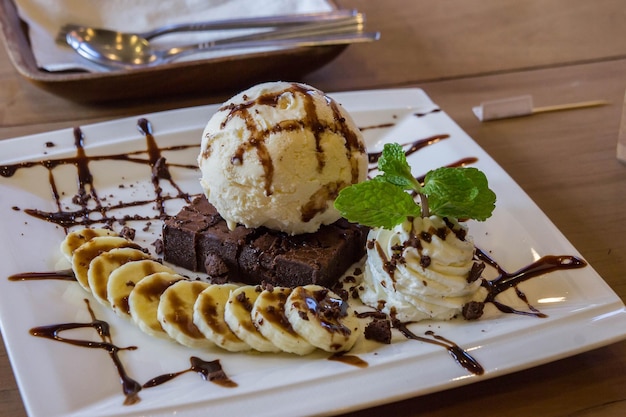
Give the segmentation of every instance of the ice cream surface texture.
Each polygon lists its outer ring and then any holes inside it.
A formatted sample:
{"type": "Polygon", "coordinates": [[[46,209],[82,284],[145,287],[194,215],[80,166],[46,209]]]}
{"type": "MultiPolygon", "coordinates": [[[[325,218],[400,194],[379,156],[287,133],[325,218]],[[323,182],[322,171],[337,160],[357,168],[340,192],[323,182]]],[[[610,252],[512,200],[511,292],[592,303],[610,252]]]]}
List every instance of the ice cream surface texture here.
{"type": "Polygon", "coordinates": [[[222,105],[209,121],[203,133],[198,163],[202,173],[201,184],[210,203],[214,205],[231,229],[239,223],[249,228],[266,227],[291,234],[313,233],[322,225],[333,223],[341,217],[333,205],[334,198],[342,188],[364,180],[367,174],[367,155],[362,135],[348,113],[335,101],[320,91],[305,84],[284,82],[271,82],[257,85],[233,97],[222,105]]]}
{"type": "Polygon", "coordinates": [[[460,314],[464,305],[470,301],[479,299],[478,294],[481,286],[480,271],[473,264],[474,245],[467,233],[465,225],[435,216],[408,219],[391,230],[380,228],[371,229],[368,237],[367,256],[362,290],[360,296],[364,303],[378,309],[403,322],[417,321],[427,319],[448,320],[460,314]]]}

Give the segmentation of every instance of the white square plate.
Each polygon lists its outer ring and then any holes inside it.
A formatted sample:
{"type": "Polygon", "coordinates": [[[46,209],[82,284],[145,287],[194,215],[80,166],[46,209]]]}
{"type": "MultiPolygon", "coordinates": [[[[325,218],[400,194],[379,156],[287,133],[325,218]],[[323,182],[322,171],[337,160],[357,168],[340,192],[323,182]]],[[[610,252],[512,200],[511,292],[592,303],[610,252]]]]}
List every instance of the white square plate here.
{"type": "MultiPolygon", "coordinates": [[[[229,389],[204,381],[192,372],[157,387],[141,390],[139,403],[125,407],[118,374],[106,351],[83,348],[29,335],[29,329],[40,325],[91,321],[83,299],[90,297],[74,282],[52,280],[17,282],[7,280],[11,274],[67,268],[58,249],[66,231],[57,225],[28,215],[24,210],[58,211],[50,184],[55,183],[63,209],[76,209],[70,198],[77,192],[77,171],[73,164],[50,167],[39,164],[0,179],[0,324],[7,349],[28,413],[32,416],[208,415],[234,415],[252,411],[257,416],[283,416],[336,414],[467,384],[534,366],[621,340],[626,337],[626,312],[623,303],[591,267],[553,272],[519,284],[531,303],[549,317],[542,318],[500,313],[492,308],[481,320],[412,324],[413,333],[422,334],[431,329],[462,347],[486,369],[484,375],[474,375],[455,362],[444,348],[398,337],[389,346],[360,341],[353,352],[369,364],[365,369],[326,359],[328,355],[318,352],[305,357],[269,354],[234,354],[218,350],[198,351],[146,336],[131,323],[121,319],[94,301],[90,303],[97,317],[111,323],[113,341],[118,347],[137,346],[136,350],[122,350],[119,355],[128,373],[141,383],[159,375],[189,368],[189,357],[195,355],[207,360],[219,359],[227,375],[239,385],[229,389]]],[[[482,223],[469,223],[470,232],[478,246],[488,252],[505,270],[515,271],[546,255],[580,255],[517,184],[467,135],[419,89],[341,93],[332,95],[352,113],[358,125],[363,128],[369,152],[381,150],[385,142],[407,143],[437,135],[450,136],[409,156],[415,175],[466,158],[476,158],[474,165],[484,171],[499,199],[493,217],[482,223]]],[[[81,127],[95,187],[105,206],[123,202],[155,199],[145,149],[147,140],[136,128],[138,117],[81,127]],[[124,154],[143,160],[134,162],[112,156],[124,154]]],[[[145,115],[154,127],[154,136],[169,164],[194,165],[202,130],[216,105],[145,115]],[[193,145],[176,150],[176,145],[193,145]]],[[[0,141],[0,166],[28,161],[57,160],[77,155],[72,129],[0,141]]],[[[175,182],[187,193],[200,193],[197,170],[172,167],[175,182]]],[[[129,222],[137,231],[137,242],[148,248],[160,235],[160,221],[154,219],[144,231],[145,222],[129,222]]],[[[107,212],[159,217],[152,203],[107,212]]],[[[503,301],[523,310],[528,308],[510,290],[500,296],[503,301]]],[[[72,337],[100,340],[92,329],[72,331],[72,337]]],[[[178,198],[167,202],[168,213],[173,214],[185,203],[178,198]]],[[[160,181],[165,193],[176,194],[166,181],[160,181]]]]}

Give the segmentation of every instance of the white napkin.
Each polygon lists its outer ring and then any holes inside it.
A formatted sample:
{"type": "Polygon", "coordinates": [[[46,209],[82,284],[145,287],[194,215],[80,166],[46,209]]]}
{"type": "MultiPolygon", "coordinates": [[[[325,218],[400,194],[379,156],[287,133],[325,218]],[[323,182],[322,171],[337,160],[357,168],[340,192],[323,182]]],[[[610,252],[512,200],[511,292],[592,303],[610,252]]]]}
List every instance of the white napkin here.
{"type": "MultiPolygon", "coordinates": [[[[107,28],[123,31],[138,32],[149,30],[165,24],[196,22],[233,18],[331,11],[333,7],[328,0],[275,0],[261,2],[257,0],[70,0],[15,0],[19,15],[28,25],[32,50],[39,67],[49,71],[59,71],[81,69],[92,71],[108,71],[108,69],[88,61],[81,57],[68,46],[56,44],[55,39],[60,27],[68,23],[107,28]]],[[[224,31],[208,31],[167,36],[150,41],[164,47],[171,46],[174,41],[179,45],[189,44],[224,37],[224,31]]],[[[212,56],[218,56],[217,52],[190,56],[184,59],[202,59],[212,56]]],[[[241,34],[241,31],[229,31],[229,35],[241,34]]],[[[223,56],[225,52],[220,52],[219,56],[223,56]]]]}

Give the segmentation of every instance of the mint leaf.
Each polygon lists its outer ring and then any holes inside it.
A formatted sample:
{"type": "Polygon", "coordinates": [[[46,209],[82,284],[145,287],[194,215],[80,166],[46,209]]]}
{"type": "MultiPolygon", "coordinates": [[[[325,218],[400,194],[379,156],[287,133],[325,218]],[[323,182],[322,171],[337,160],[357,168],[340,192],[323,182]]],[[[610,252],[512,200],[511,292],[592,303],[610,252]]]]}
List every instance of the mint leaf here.
{"type": "Polygon", "coordinates": [[[487,177],[479,170],[475,168],[450,168],[444,167],[429,172],[426,176],[422,192],[427,195],[430,213],[442,217],[450,217],[458,219],[472,219],[483,221],[490,217],[495,206],[496,195],[488,187],[487,177]]]}
{"type": "Polygon", "coordinates": [[[406,155],[403,149],[399,144],[393,143],[389,144],[385,144],[383,150],[382,154],[378,161],[378,169],[383,172],[383,177],[385,180],[406,190],[412,190],[419,191],[421,187],[419,183],[411,173],[411,169],[406,159],[406,155]]]}
{"type": "Polygon", "coordinates": [[[347,187],[341,190],[334,203],[335,208],[349,221],[372,227],[380,227],[391,229],[409,216],[420,216],[420,208],[415,202],[411,195],[404,191],[401,187],[389,184],[382,176],[378,176],[374,179],[347,187]]]}
{"type": "Polygon", "coordinates": [[[367,181],[343,189],[333,204],[347,220],[367,226],[391,229],[409,217],[413,217],[434,215],[459,219],[472,219],[483,221],[490,217],[495,207],[496,196],[489,188],[486,176],[477,168],[453,167],[444,167],[428,172],[423,187],[412,174],[403,149],[399,144],[386,144],[377,165],[382,174],[367,181]],[[417,204],[414,197],[404,190],[413,191],[422,205],[417,204]]]}

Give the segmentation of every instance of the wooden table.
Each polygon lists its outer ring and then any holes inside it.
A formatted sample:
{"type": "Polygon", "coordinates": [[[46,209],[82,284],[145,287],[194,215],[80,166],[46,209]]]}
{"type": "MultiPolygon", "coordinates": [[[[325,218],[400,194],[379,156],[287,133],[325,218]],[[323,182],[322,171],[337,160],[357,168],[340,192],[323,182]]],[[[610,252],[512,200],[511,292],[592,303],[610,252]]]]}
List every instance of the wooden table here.
{"type": "MultiPolygon", "coordinates": [[[[355,7],[367,14],[370,26],[383,32],[380,43],[351,47],[330,64],[301,80],[328,92],[335,91],[420,86],[521,185],[621,298],[626,301],[626,166],[616,161],[616,143],[626,83],[626,9],[622,0],[445,0],[434,1],[396,0],[381,2],[346,0],[339,3],[346,7],[355,7]],[[612,104],[601,107],[481,123],[473,115],[470,108],[483,100],[532,93],[536,106],[605,98],[612,104]]],[[[406,400],[349,414],[353,416],[453,416],[626,416],[626,342],[622,341],[587,353],[514,374],[447,391],[406,400]]],[[[99,105],[80,105],[48,94],[25,82],[9,64],[5,51],[0,51],[0,139],[154,111],[219,102],[235,91],[200,97],[192,96],[99,105]]],[[[20,416],[26,415],[4,349],[0,353],[0,415],[20,416]]]]}

